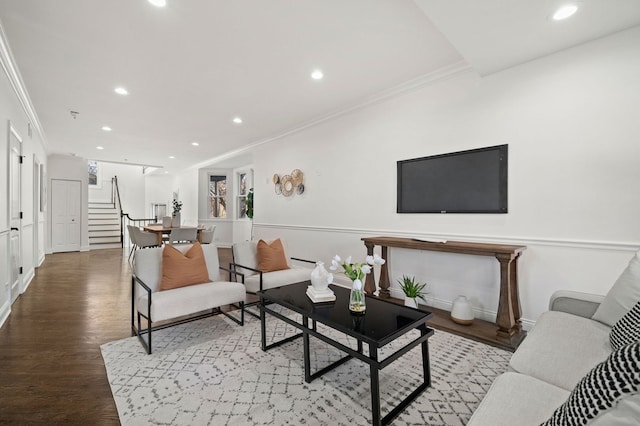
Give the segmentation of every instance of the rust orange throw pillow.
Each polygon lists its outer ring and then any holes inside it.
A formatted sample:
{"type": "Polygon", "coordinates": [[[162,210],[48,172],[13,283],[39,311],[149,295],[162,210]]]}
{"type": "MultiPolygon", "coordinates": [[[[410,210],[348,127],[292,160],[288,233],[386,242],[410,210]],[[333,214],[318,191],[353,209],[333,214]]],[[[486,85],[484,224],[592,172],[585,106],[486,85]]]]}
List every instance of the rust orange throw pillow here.
{"type": "Polygon", "coordinates": [[[257,244],[257,252],[258,264],[257,269],[263,272],[268,272],[289,269],[289,268],[282,243],[280,239],[277,239],[268,244],[263,240],[259,240],[257,244]]]}
{"type": "Polygon", "coordinates": [[[186,286],[210,282],[209,276],[201,244],[196,242],[184,255],[182,252],[170,245],[165,245],[162,255],[162,277],[160,285],[160,291],[172,289],[186,286]]]}

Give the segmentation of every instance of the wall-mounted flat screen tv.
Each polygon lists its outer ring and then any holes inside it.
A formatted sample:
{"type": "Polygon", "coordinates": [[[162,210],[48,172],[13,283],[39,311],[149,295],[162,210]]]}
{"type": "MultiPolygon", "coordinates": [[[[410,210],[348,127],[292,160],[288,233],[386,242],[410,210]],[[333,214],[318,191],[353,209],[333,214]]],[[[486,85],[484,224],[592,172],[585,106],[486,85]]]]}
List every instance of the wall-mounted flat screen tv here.
{"type": "Polygon", "coordinates": [[[507,213],[508,163],[508,145],[495,146],[400,161],[397,162],[397,213],[507,213]]]}

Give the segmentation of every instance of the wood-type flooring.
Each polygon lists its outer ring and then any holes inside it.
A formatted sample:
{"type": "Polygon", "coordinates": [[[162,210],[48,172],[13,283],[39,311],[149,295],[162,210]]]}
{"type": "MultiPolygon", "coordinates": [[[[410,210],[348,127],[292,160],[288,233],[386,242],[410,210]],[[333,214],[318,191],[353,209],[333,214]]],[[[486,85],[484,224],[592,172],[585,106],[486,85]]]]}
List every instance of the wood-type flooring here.
{"type": "MultiPolygon", "coordinates": [[[[120,249],[106,249],[88,252],[60,253],[47,255],[28,288],[13,304],[11,314],[0,330],[0,424],[48,424],[119,425],[118,415],[108,382],[100,348],[102,344],[130,336],[130,302],[131,271],[126,252],[120,249]]],[[[230,249],[219,249],[221,265],[228,266],[230,259],[230,249]]]]}

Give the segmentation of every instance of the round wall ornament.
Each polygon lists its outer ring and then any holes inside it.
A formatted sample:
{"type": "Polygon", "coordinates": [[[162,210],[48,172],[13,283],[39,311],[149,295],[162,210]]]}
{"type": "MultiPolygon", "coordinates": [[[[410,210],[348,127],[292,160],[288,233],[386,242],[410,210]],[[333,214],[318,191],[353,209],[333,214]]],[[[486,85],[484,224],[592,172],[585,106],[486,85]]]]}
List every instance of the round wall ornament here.
{"type": "Polygon", "coordinates": [[[274,174],[272,180],[273,178],[273,183],[275,184],[279,184],[280,182],[280,178],[278,174],[274,174]]]}
{"type": "Polygon", "coordinates": [[[303,181],[303,175],[302,171],[298,169],[294,169],[291,174],[292,181],[294,186],[299,186],[303,181]]]}
{"type": "Polygon", "coordinates": [[[292,178],[290,175],[284,175],[281,179],[281,185],[282,195],[287,196],[287,197],[292,195],[295,187],[293,183],[292,178]]]}

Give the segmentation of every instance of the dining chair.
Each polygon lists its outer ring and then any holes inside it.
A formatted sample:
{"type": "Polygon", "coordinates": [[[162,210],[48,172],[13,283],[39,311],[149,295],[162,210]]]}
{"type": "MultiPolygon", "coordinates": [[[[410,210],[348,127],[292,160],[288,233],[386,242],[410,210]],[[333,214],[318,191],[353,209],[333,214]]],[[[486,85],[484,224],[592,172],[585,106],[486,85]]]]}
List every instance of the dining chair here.
{"type": "Polygon", "coordinates": [[[186,242],[188,243],[197,241],[197,228],[176,228],[171,230],[169,237],[169,243],[177,243],[186,242]]]}
{"type": "Polygon", "coordinates": [[[202,227],[205,228],[200,231],[200,240],[202,244],[212,244],[216,226],[209,226],[207,227],[202,227]]]}
{"type": "Polygon", "coordinates": [[[135,250],[137,246],[136,240],[135,237],[135,233],[133,229],[136,227],[132,225],[127,225],[127,228],[131,244],[131,247],[130,252],[128,258],[130,260],[132,255],[135,250]]]}

